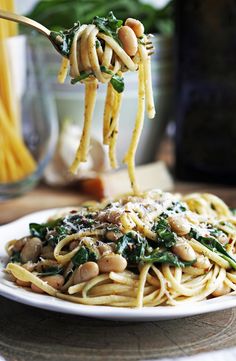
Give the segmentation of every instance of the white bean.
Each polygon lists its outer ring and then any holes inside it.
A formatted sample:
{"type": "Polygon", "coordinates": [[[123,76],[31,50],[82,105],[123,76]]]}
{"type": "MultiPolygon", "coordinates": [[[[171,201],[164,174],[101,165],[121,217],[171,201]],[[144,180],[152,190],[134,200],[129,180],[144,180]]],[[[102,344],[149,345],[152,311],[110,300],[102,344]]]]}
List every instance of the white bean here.
{"type": "Polygon", "coordinates": [[[218,241],[222,244],[225,245],[229,242],[229,240],[227,236],[223,231],[219,236],[217,236],[218,241]]]}
{"type": "Polygon", "coordinates": [[[16,284],[22,287],[30,287],[31,283],[30,282],[26,282],[19,279],[16,279],[16,284]]]}
{"type": "Polygon", "coordinates": [[[183,236],[189,233],[191,228],[190,224],[183,216],[179,215],[168,216],[168,221],[171,227],[172,231],[174,231],[177,235],[182,236],[183,236]]]}
{"type": "Polygon", "coordinates": [[[133,56],[136,54],[138,47],[138,42],[135,34],[133,30],[128,26],[123,26],[119,29],[118,34],[118,36],[124,50],[129,56],[133,56]]]}
{"type": "Polygon", "coordinates": [[[196,254],[192,247],[185,241],[180,240],[180,241],[177,242],[175,246],[172,247],[172,251],[183,260],[186,261],[194,261],[192,260],[196,259],[196,254]]]}
{"type": "Polygon", "coordinates": [[[137,37],[141,37],[144,33],[144,27],[142,23],[138,20],[133,18],[128,18],[125,22],[125,26],[128,26],[133,30],[137,37]]]}
{"type": "Polygon", "coordinates": [[[73,276],[73,283],[75,284],[79,284],[77,283],[88,281],[93,278],[99,275],[99,268],[96,262],[87,262],[83,264],[76,269],[73,276]]]}
{"type": "Polygon", "coordinates": [[[108,254],[110,255],[105,255],[101,257],[98,261],[98,263],[99,269],[101,273],[118,272],[122,272],[126,269],[127,265],[127,262],[125,258],[120,255],[116,254],[108,254]]]}
{"type": "Polygon", "coordinates": [[[46,282],[52,287],[58,290],[63,286],[65,280],[63,276],[58,274],[57,275],[53,275],[42,277],[42,279],[45,283],[46,282]]]}
{"type": "Polygon", "coordinates": [[[25,238],[22,238],[16,241],[13,247],[13,251],[19,252],[20,251],[21,251],[27,241],[27,237],[23,237],[25,238]]]}
{"type": "Polygon", "coordinates": [[[99,245],[97,248],[101,256],[105,254],[108,254],[113,252],[113,250],[111,246],[107,244],[102,244],[104,245],[99,245]]]}
{"type": "Polygon", "coordinates": [[[41,254],[42,248],[42,243],[40,239],[35,237],[28,240],[27,241],[21,251],[20,255],[22,263],[26,263],[30,261],[32,262],[36,262],[37,261],[40,254],[41,254]]]}
{"type": "Polygon", "coordinates": [[[45,293],[43,290],[32,283],[31,282],[31,286],[30,286],[32,291],[36,293],[42,294],[45,293]]]}
{"type": "Polygon", "coordinates": [[[41,254],[42,258],[49,259],[53,259],[54,257],[54,251],[52,246],[51,245],[47,245],[43,247],[42,250],[41,254]]]}
{"type": "Polygon", "coordinates": [[[71,251],[77,247],[79,243],[79,241],[75,240],[73,241],[69,244],[69,250],[71,251]]]}
{"type": "Polygon", "coordinates": [[[196,261],[193,266],[200,269],[209,269],[211,266],[211,264],[208,258],[203,255],[199,255],[201,256],[198,256],[196,261]]]}

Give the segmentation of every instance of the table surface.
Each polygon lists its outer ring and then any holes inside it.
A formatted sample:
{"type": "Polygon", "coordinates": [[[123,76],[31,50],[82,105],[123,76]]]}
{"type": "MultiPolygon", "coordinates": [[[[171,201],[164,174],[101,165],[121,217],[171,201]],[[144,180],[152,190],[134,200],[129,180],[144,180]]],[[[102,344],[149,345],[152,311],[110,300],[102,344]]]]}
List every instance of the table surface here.
{"type": "MultiPolygon", "coordinates": [[[[93,360],[117,360],[127,361],[136,360],[146,360],[191,355],[201,352],[207,352],[232,346],[236,346],[236,308],[215,313],[175,320],[140,323],[106,321],[61,314],[38,309],[16,303],[0,297],[0,355],[11,361],[42,361],[47,360],[54,361],[93,360]]],[[[42,209],[75,205],[89,197],[78,194],[77,189],[51,189],[45,186],[41,186],[20,198],[0,203],[0,224],[6,223],[28,213],[42,209]]],[[[202,184],[177,183],[174,191],[186,193],[197,191],[204,192],[211,192],[221,197],[232,207],[236,207],[236,188],[213,186],[202,184]]]]}

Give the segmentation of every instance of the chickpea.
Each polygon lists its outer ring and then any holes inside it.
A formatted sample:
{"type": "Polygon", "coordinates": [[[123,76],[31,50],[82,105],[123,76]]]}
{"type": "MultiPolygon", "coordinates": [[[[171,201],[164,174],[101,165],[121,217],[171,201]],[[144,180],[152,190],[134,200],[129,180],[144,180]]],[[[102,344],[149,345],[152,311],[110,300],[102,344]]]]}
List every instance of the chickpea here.
{"type": "Polygon", "coordinates": [[[20,253],[22,263],[26,263],[30,261],[32,262],[36,262],[38,258],[41,253],[42,249],[42,243],[40,239],[35,237],[30,239],[25,243],[25,244],[22,250],[21,251],[21,255],[20,253]]]}
{"type": "Polygon", "coordinates": [[[212,293],[212,296],[217,297],[225,295],[229,293],[230,293],[231,289],[230,287],[223,282],[222,284],[218,286],[216,290],[212,293]]]}
{"type": "Polygon", "coordinates": [[[179,215],[168,216],[168,221],[171,227],[172,231],[174,231],[177,235],[182,236],[183,236],[189,233],[191,228],[190,224],[188,222],[183,216],[179,215]]]}
{"type": "Polygon", "coordinates": [[[63,276],[58,274],[56,275],[54,275],[42,277],[42,279],[45,283],[46,282],[52,287],[58,290],[63,286],[65,280],[63,276]]]}
{"type": "Polygon", "coordinates": [[[19,279],[16,279],[16,284],[22,287],[30,287],[31,283],[30,282],[26,282],[19,279]]]}
{"type": "Polygon", "coordinates": [[[201,256],[198,256],[196,261],[193,266],[200,269],[206,269],[206,270],[210,268],[211,266],[211,264],[208,258],[203,255],[199,255],[201,256]]]}
{"type": "Polygon", "coordinates": [[[114,254],[105,255],[101,257],[98,261],[99,270],[101,273],[118,272],[122,272],[126,269],[127,265],[127,262],[125,258],[118,254],[116,254],[112,253],[114,254]]]}
{"type": "Polygon", "coordinates": [[[176,245],[172,247],[172,251],[183,260],[186,261],[192,261],[197,258],[195,252],[191,246],[185,241],[180,240],[180,241],[177,242],[176,245]]]}
{"type": "Polygon", "coordinates": [[[138,42],[135,34],[133,30],[128,26],[123,26],[119,29],[118,34],[119,39],[121,42],[124,50],[129,56],[133,56],[136,54],[138,47],[138,42]]]}
{"type": "Polygon", "coordinates": [[[131,28],[134,32],[137,37],[141,37],[144,33],[144,27],[142,23],[138,20],[133,18],[128,18],[125,22],[125,26],[127,26],[131,28]]]}
{"type": "Polygon", "coordinates": [[[97,263],[93,262],[87,262],[78,267],[74,273],[73,280],[74,285],[75,284],[77,284],[81,282],[88,281],[93,278],[99,275],[99,269],[97,263]]]}

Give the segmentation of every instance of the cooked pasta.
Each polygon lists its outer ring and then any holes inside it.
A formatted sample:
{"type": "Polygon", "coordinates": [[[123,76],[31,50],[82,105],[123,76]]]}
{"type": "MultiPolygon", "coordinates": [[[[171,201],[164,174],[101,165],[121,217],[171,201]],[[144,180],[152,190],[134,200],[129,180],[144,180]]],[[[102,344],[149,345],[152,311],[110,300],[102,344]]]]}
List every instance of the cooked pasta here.
{"type": "MultiPolygon", "coordinates": [[[[4,183],[16,181],[22,179],[33,172],[36,166],[33,158],[25,145],[21,135],[21,125],[19,103],[12,80],[12,75],[10,69],[10,64],[9,55],[7,49],[6,40],[10,37],[17,35],[17,27],[15,23],[1,19],[0,24],[0,67],[1,71],[0,78],[0,160],[1,164],[0,173],[0,183],[4,183]]],[[[0,0],[0,8],[4,10],[13,11],[14,9],[14,4],[13,0],[0,0]]]]}
{"type": "Polygon", "coordinates": [[[176,305],[204,300],[228,294],[236,294],[236,263],[235,252],[236,230],[236,216],[221,199],[210,194],[192,194],[185,196],[174,195],[155,190],[136,195],[127,195],[110,201],[86,203],[76,210],[53,217],[43,224],[30,223],[30,235],[8,243],[7,250],[10,258],[6,270],[18,285],[31,288],[33,292],[44,293],[64,300],[87,305],[105,305],[117,307],[153,307],[161,305],[176,305]]]}
{"type": "Polygon", "coordinates": [[[90,143],[90,131],[96,98],[98,83],[108,83],[104,110],[103,123],[103,143],[109,147],[109,155],[111,167],[116,169],[117,165],[115,150],[119,127],[119,116],[121,104],[121,94],[124,89],[124,84],[123,73],[127,71],[137,71],[139,75],[138,98],[138,106],[134,130],[129,148],[124,160],[128,167],[128,171],[133,191],[137,194],[139,190],[135,175],[134,162],[135,164],[135,155],[143,124],[145,109],[145,103],[147,112],[149,118],[155,117],[155,110],[153,98],[151,78],[150,55],[150,49],[152,45],[148,37],[144,33],[143,25],[137,20],[129,18],[122,27],[122,21],[116,19],[111,12],[107,18],[103,18],[95,17],[92,24],[84,25],[75,24],[75,27],[67,33],[66,44],[69,49],[62,61],[61,68],[58,75],[58,81],[62,84],[65,80],[69,66],[72,85],[73,84],[80,82],[85,84],[85,92],[84,125],[80,142],[75,158],[70,170],[75,173],[78,167],[81,162],[86,162],[90,143]]]}

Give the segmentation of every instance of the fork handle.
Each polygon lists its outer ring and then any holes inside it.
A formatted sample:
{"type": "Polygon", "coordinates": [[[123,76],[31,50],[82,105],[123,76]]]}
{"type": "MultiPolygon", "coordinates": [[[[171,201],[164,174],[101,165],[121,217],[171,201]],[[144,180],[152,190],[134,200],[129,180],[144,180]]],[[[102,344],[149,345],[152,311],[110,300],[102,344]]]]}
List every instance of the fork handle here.
{"type": "Polygon", "coordinates": [[[51,37],[50,36],[51,31],[47,28],[41,24],[31,19],[24,16],[18,15],[4,10],[0,9],[0,18],[12,21],[23,24],[27,26],[31,27],[38,31],[42,34],[47,37],[51,37]]]}

